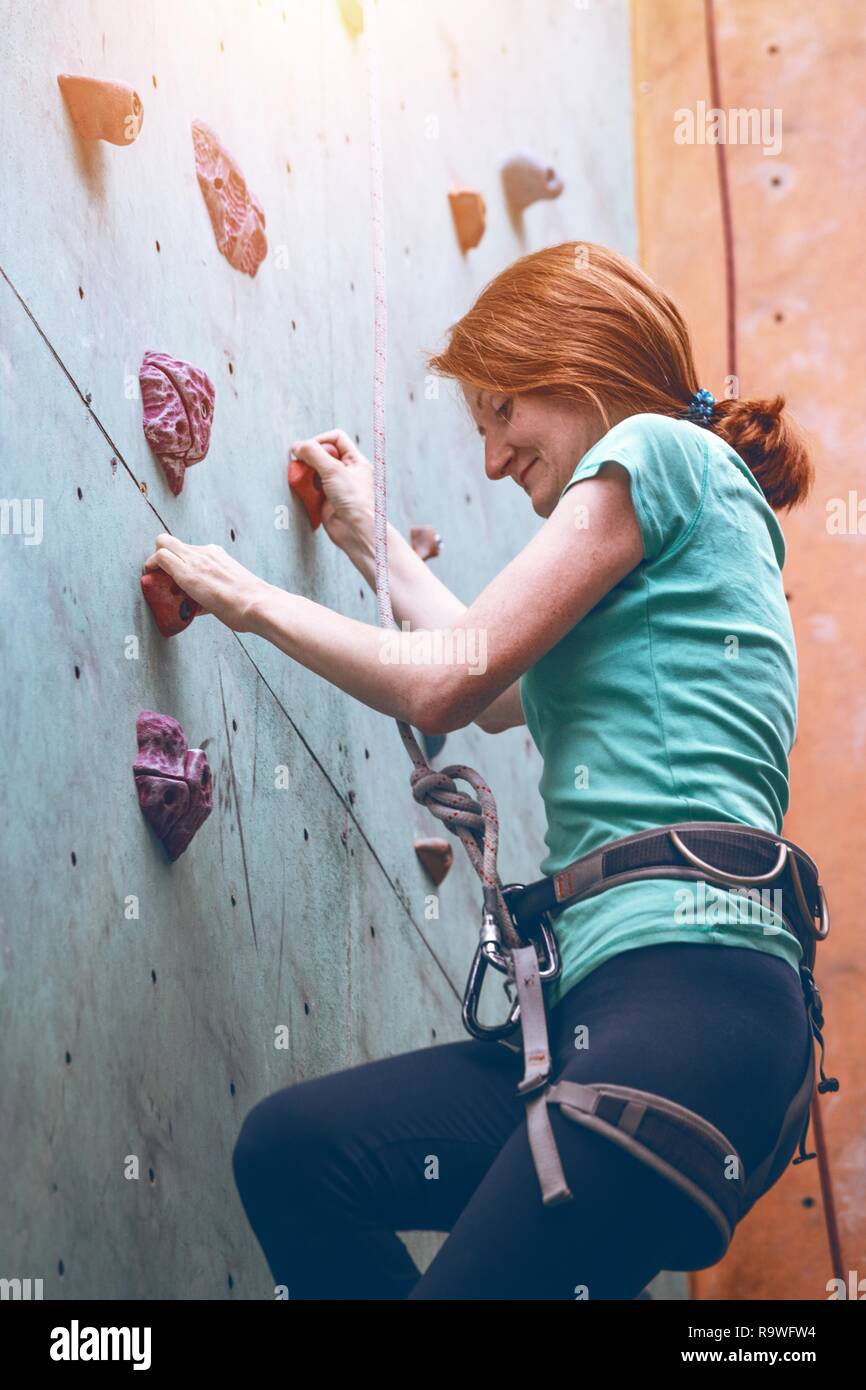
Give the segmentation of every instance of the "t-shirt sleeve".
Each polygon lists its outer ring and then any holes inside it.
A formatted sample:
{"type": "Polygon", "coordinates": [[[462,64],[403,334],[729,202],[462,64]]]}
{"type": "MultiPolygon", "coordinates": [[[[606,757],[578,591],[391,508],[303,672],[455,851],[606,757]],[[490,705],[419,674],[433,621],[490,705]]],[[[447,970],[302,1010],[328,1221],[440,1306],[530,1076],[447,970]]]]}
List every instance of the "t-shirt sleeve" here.
{"type": "Polygon", "coordinates": [[[607,462],[619,463],[629,474],[632,501],[643,540],[645,561],[650,562],[675,550],[687,540],[698,521],[702,510],[708,481],[709,451],[698,427],[661,416],[643,414],[630,417],[614,427],[583,457],[563,490],[561,497],[577,482],[596,475],[607,462]]]}

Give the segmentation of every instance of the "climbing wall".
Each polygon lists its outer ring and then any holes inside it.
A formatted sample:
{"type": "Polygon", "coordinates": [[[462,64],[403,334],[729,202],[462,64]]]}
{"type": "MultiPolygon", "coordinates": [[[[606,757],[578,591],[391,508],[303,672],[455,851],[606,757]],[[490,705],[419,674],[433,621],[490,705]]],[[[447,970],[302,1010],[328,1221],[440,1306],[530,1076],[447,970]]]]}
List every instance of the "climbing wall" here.
{"type": "MultiPolygon", "coordinates": [[[[6,734],[0,791],[6,855],[0,923],[4,1076],[0,1105],[6,1160],[0,1231],[4,1277],[43,1278],[45,1298],[269,1298],[272,1280],[234,1192],[230,1153],[247,1109],[282,1084],[462,1035],[460,1000],[479,925],[480,892],[461,847],[438,893],[415,858],[413,840],[441,829],[410,797],[407,758],[394,725],[261,641],[200,617],[180,636],[162,638],[142,597],[138,576],[159,532],[220,545],[266,579],[368,623],[376,623],[375,596],[286,489],[289,442],[340,425],[371,454],[372,292],[364,38],[352,33],[336,0],[47,3],[3,5],[6,80],[0,106],[4,193],[0,235],[0,427],[2,438],[0,689],[6,734]],[[185,853],[172,863],[140,813],[133,778],[136,718],[143,708],[173,716],[210,760],[214,808],[185,853]],[[146,351],[193,363],[215,386],[210,448],[175,493],[143,434],[138,372],[146,351]],[[192,122],[203,121],[229,152],[264,213],[267,254],[252,276],[221,255],[197,179],[192,122]],[[56,79],[62,73],[130,83],[144,110],[138,138],[120,145],[80,138],[56,79]]],[[[488,484],[478,440],[449,387],[425,379],[424,358],[486,280],[522,251],[577,235],[634,254],[628,13],[621,2],[585,7],[558,0],[386,0],[379,6],[390,327],[389,517],[400,530],[431,523],[445,539],[436,572],[468,604],[540,524],[513,489],[488,484]],[[555,166],[566,188],[513,222],[506,212],[498,169],[505,155],[526,149],[555,166]],[[447,195],[459,186],[482,194],[488,222],[479,246],[461,252],[447,195]]],[[[492,782],[502,819],[500,865],[504,881],[534,878],[544,850],[537,761],[525,729],[490,738],[473,729],[451,734],[437,764],[468,761],[492,782]]],[[[419,1260],[430,1254],[430,1239],[411,1238],[419,1260]]]]}
{"type": "MultiPolygon", "coordinates": [[[[837,1261],[848,1288],[866,1272],[866,1073],[863,1068],[866,943],[862,927],[862,773],[866,733],[866,669],[862,639],[862,596],[866,571],[866,514],[860,372],[866,346],[862,308],[851,287],[860,280],[861,248],[854,230],[863,220],[862,152],[866,121],[861,79],[864,51],[862,7],[852,2],[818,6],[781,0],[714,0],[721,108],[765,111],[772,150],[775,111],[782,148],[765,155],[761,144],[727,143],[735,265],[738,372],[742,397],[784,393],[792,412],[807,430],[817,471],[816,485],[806,505],[781,518],[788,546],[785,576],[800,665],[799,726],[791,764],[791,804],[784,832],[808,848],[821,868],[832,912],[831,936],[817,951],[816,976],[824,1001],[827,1076],[838,1076],[842,1089],[818,1101],[830,1177],[823,1190],[816,1160],[791,1169],[743,1223],[723,1263],[694,1277],[695,1296],[716,1299],[825,1299],[837,1261]],[[827,1236],[838,1231],[836,1261],[827,1236]]],[[[710,99],[705,3],[698,0],[638,0],[634,7],[637,203],[642,263],[676,298],[694,331],[701,381],[721,396],[726,368],[724,260],[716,146],[673,143],[674,113],[710,99]]]]}

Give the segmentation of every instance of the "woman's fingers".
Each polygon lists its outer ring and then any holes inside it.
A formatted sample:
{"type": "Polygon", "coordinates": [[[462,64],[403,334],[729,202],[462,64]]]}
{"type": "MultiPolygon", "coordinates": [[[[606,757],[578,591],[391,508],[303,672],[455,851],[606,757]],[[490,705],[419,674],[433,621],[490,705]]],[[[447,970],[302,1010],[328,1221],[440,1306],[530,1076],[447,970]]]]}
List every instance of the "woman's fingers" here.
{"type": "Polygon", "coordinates": [[[174,577],[174,571],[171,566],[172,562],[168,557],[182,558],[183,554],[188,548],[186,544],[167,533],[162,533],[157,537],[155,542],[157,549],[145,562],[144,567],[145,571],[151,571],[157,568],[162,568],[174,577]]]}
{"type": "Polygon", "coordinates": [[[341,456],[348,455],[352,457],[357,455],[358,449],[355,443],[346,432],[339,428],[318,434],[315,438],[320,443],[331,443],[337,448],[341,456]]]}
{"type": "Polygon", "coordinates": [[[307,440],[297,441],[291,445],[292,453],[306,463],[315,468],[318,473],[327,475],[329,463],[333,465],[339,463],[344,466],[359,461],[360,455],[355,442],[342,430],[337,428],[322,433],[307,440]],[[322,446],[327,443],[334,446],[340,455],[340,460],[335,460],[322,446]]]}

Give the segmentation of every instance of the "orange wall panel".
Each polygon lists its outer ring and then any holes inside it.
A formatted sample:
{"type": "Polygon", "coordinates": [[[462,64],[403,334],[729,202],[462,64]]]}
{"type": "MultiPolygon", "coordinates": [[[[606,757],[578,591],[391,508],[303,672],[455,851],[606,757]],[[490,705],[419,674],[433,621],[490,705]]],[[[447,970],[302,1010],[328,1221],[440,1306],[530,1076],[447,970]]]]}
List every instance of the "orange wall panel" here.
{"type": "MultiPolygon", "coordinates": [[[[863,781],[866,746],[866,663],[862,615],[866,585],[866,476],[863,371],[866,355],[861,236],[866,208],[866,108],[862,94],[866,17],[856,2],[817,6],[790,0],[715,0],[714,13],[722,108],[765,111],[765,134],[782,133],[778,153],[764,153],[763,144],[726,141],[735,259],[739,395],[746,397],[782,392],[811,442],[817,478],[808,502],[780,518],[789,545],[785,577],[797,639],[800,669],[799,728],[792,756],[792,797],[784,832],[809,850],[821,868],[832,911],[832,935],[818,950],[816,975],[825,1003],[826,1074],[839,1076],[841,1090],[820,1099],[844,1269],[866,1276],[866,1118],[866,937],[857,892],[864,876],[863,781]],[[846,507],[846,529],[836,535],[829,524],[831,512],[852,493],[863,504],[862,535],[856,512],[846,507]]],[[[674,138],[678,110],[711,106],[705,7],[701,0],[633,0],[633,32],[636,174],[641,263],[678,302],[692,328],[701,383],[721,396],[727,371],[724,250],[716,146],[708,143],[678,144],[674,138]]],[[[691,1279],[696,1298],[822,1300],[832,1274],[817,1161],[790,1169],[740,1226],[725,1261],[691,1279]]]]}

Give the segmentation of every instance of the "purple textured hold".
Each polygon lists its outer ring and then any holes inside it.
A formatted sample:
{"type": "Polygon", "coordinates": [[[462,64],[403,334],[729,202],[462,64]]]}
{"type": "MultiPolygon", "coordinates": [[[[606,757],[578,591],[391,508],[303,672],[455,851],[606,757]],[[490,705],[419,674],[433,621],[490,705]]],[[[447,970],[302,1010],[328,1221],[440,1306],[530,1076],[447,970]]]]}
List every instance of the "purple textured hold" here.
{"type": "Polygon", "coordinates": [[[183,729],[175,719],[153,711],[140,711],[137,722],[138,755],[132,764],[140,808],[173,862],[182,854],[212,810],[212,779],[205,751],[198,749],[189,749],[183,729]]]}
{"type": "Polygon", "coordinates": [[[142,396],[144,433],[149,444],[162,463],[171,490],[175,496],[182,490],[186,468],[204,459],[209,449],[215,401],[215,387],[203,370],[164,353],[145,352],[139,375],[142,396]]]}

